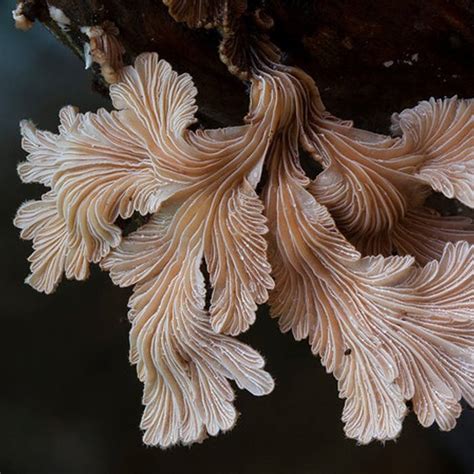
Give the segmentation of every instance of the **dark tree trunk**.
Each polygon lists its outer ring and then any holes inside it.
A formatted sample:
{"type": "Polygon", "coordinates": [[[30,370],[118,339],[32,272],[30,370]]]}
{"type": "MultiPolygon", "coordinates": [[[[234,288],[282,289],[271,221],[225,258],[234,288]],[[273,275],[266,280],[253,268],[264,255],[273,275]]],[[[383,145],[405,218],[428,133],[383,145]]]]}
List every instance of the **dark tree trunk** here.
{"type": "MultiPolygon", "coordinates": [[[[416,104],[418,100],[432,96],[472,96],[474,80],[474,2],[469,0],[282,0],[249,1],[250,9],[262,4],[276,23],[270,33],[273,40],[283,51],[285,62],[299,66],[313,76],[320,88],[323,99],[330,110],[341,117],[354,118],[358,124],[373,130],[386,131],[390,113],[416,104]]],[[[119,27],[121,40],[125,46],[129,60],[142,51],[157,51],[180,72],[186,71],[192,75],[199,91],[200,112],[209,123],[223,125],[239,122],[247,109],[245,85],[230,74],[220,61],[217,53],[218,33],[211,30],[191,30],[184,24],[175,23],[160,0],[49,0],[49,4],[58,7],[72,20],[73,27],[64,33],[49,17],[45,0],[26,0],[32,14],[45,23],[60,39],[81,56],[85,38],[79,31],[80,26],[97,24],[109,19],[119,27]]]]}

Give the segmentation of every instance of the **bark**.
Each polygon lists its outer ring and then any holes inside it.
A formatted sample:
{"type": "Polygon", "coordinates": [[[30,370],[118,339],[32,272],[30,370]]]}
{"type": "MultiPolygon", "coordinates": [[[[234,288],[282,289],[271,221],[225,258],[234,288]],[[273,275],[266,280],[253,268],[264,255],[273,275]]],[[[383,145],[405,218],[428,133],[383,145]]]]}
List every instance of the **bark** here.
{"type": "MultiPolygon", "coordinates": [[[[258,7],[261,2],[276,23],[270,33],[273,40],[283,51],[285,62],[300,66],[315,78],[328,109],[337,115],[355,119],[358,124],[374,130],[386,131],[390,113],[415,104],[418,100],[432,96],[471,96],[474,79],[474,2],[466,0],[347,0],[249,0],[250,8],[258,7]]],[[[220,61],[217,53],[218,33],[211,30],[192,30],[174,21],[160,0],[50,0],[49,4],[60,8],[74,23],[68,32],[63,32],[48,17],[46,0],[27,0],[30,15],[37,17],[78,55],[82,55],[84,36],[78,31],[80,26],[97,24],[109,19],[117,25],[129,60],[142,51],[157,51],[180,72],[187,71],[192,75],[199,90],[198,100],[201,112],[211,123],[223,125],[239,122],[247,109],[246,85],[230,74],[220,61]]]]}

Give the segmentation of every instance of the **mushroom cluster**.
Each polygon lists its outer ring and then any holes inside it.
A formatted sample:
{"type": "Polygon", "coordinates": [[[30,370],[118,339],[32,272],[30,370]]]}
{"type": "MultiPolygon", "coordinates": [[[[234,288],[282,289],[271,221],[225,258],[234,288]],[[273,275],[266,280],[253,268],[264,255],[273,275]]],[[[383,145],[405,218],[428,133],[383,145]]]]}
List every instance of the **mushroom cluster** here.
{"type": "MultiPolygon", "coordinates": [[[[433,189],[474,208],[474,101],[454,98],[424,102],[393,116],[391,137],[360,130],[326,112],[314,80],[298,68],[283,65],[265,33],[271,24],[261,11],[246,15],[246,1],[167,1],[171,15],[193,27],[217,27],[222,34],[221,56],[231,72],[250,81],[250,107],[241,127],[190,130],[196,119],[196,90],[189,75],[177,73],[155,53],[139,54],[133,66],[120,67],[116,29],[112,34],[114,48],[103,47],[98,61],[102,66],[113,64],[110,93],[115,110],[81,114],[73,106],[61,109],[58,134],[38,130],[30,121],[21,122],[22,146],[29,156],[17,169],[23,182],[38,182],[51,189],[38,201],[25,202],[14,219],[22,238],[34,241],[29,284],[39,291],[52,293],[62,278],[85,280],[91,263],[98,263],[118,286],[134,286],[130,302],[130,358],[144,384],[142,429],[145,443],[164,447],[178,443],[191,443],[232,428],[236,418],[230,381],[258,396],[269,393],[274,385],[260,354],[234,337],[254,323],[257,306],[268,301],[282,331],[291,331],[296,339],[306,339],[325,367],[336,377],[341,398],[346,398],[343,414],[346,435],[363,443],[397,437],[410,400],[421,425],[438,424],[443,431],[453,428],[461,411],[460,398],[474,405],[474,267],[473,224],[465,217],[442,217],[424,203],[433,189]],[[299,150],[304,148],[324,169],[314,180],[307,177],[300,163],[299,150]],[[130,218],[136,212],[149,220],[130,235],[123,235],[117,220],[130,218]],[[255,191],[266,169],[261,196],[255,191]],[[210,279],[206,288],[203,266],[210,279]]],[[[99,30],[87,29],[91,40],[99,30]]]]}

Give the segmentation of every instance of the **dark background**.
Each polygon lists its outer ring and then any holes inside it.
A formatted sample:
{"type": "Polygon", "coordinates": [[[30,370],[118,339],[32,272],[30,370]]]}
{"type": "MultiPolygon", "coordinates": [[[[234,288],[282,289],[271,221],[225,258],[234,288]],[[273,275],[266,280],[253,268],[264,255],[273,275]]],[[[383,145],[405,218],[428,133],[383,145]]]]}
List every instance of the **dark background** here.
{"type": "MultiPolygon", "coordinates": [[[[77,105],[83,111],[109,106],[109,102],[92,91],[90,75],[79,60],[38,24],[28,33],[16,32],[10,14],[14,1],[3,0],[0,9],[0,100],[1,150],[0,173],[2,198],[0,206],[2,228],[0,232],[2,325],[0,336],[1,357],[0,424],[0,474],[128,474],[159,473],[346,474],[391,473],[444,474],[473,473],[474,414],[469,408],[464,412],[456,429],[449,433],[441,433],[436,428],[423,429],[412,414],[406,419],[401,437],[395,442],[357,446],[355,442],[344,438],[340,417],[343,402],[337,398],[336,382],[311,355],[307,343],[295,343],[291,336],[281,334],[265,310],[261,310],[256,325],[243,338],[266,356],[268,369],[277,380],[276,390],[262,399],[238,391],[237,406],[242,415],[234,430],[191,447],[177,447],[164,451],[143,446],[138,425],[141,414],[141,386],[128,362],[128,323],[126,316],[129,291],[114,287],[106,275],[97,269],[87,283],[63,282],[53,296],[41,295],[22,283],[28,272],[27,258],[32,245],[21,241],[11,223],[16,209],[23,200],[40,197],[41,186],[22,185],[16,175],[16,164],[23,159],[18,128],[19,119],[32,118],[41,128],[56,130],[58,109],[65,104],[77,105]]],[[[362,124],[371,120],[361,109],[353,112],[362,124]]],[[[438,90],[439,95],[450,94],[449,90],[438,90]]]]}

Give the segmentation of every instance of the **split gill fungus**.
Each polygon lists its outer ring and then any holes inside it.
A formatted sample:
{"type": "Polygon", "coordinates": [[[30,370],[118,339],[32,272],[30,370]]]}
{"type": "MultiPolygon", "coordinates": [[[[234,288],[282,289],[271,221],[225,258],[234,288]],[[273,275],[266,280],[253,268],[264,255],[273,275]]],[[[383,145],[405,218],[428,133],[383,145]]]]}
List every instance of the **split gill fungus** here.
{"type": "MultiPolygon", "coordinates": [[[[40,292],[53,293],[62,278],[85,280],[91,263],[98,263],[118,286],[134,286],[129,303],[130,357],[144,386],[142,427],[146,444],[165,447],[178,443],[189,444],[233,427],[237,416],[231,382],[257,396],[269,394],[275,385],[260,354],[235,338],[255,321],[256,306],[268,302],[282,330],[307,341],[324,366],[337,380],[340,397],[346,399],[342,415],[346,435],[362,443],[397,438],[410,401],[422,426],[437,423],[442,430],[452,430],[461,411],[460,399],[474,405],[473,224],[465,217],[443,217],[425,203],[434,190],[474,208],[474,101],[454,98],[425,101],[392,117],[391,137],[355,128],[352,123],[333,116],[325,109],[313,79],[300,69],[281,64],[279,52],[266,35],[273,22],[260,10],[248,14],[246,1],[164,0],[173,18],[189,27],[215,28],[221,33],[220,55],[230,72],[250,83],[250,106],[242,125],[229,128],[189,130],[196,121],[196,90],[189,74],[178,75],[157,53],[140,53],[133,65],[123,66],[119,30],[112,24],[83,26],[91,61],[100,64],[115,110],[81,114],[71,105],[60,110],[58,133],[38,130],[29,120],[21,123],[26,160],[17,167],[24,183],[37,182],[50,188],[39,201],[25,202],[14,219],[23,239],[33,240],[29,284],[40,292]],[[124,236],[116,220],[130,218],[134,212],[151,218],[131,234],[124,236]],[[324,168],[314,180],[305,175],[298,154],[303,149],[324,168]],[[207,306],[202,262],[209,273],[210,302],[207,306]],[[260,195],[256,191],[264,169],[267,177],[260,195]]],[[[22,14],[21,1],[14,15],[22,29],[30,25],[22,14]]]]}

